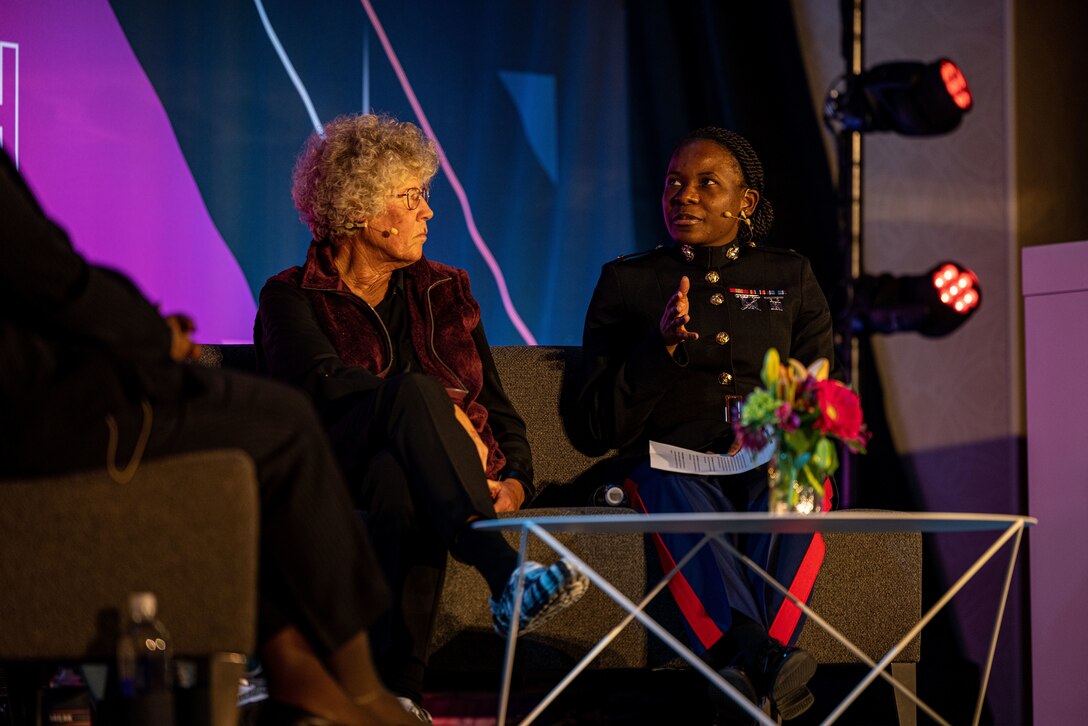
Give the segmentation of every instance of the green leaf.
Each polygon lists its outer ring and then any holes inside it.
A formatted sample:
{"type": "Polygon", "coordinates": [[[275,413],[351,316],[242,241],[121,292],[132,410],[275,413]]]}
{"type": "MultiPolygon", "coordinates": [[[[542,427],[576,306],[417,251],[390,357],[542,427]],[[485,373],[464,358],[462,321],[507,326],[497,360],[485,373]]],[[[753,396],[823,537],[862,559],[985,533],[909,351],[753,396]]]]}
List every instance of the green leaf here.
{"type": "Polygon", "coordinates": [[[798,428],[793,431],[785,433],[783,437],[784,442],[787,448],[793,452],[797,453],[806,452],[812,449],[814,441],[812,432],[803,428],[798,428]]]}
{"type": "Polygon", "coordinates": [[[833,457],[835,457],[834,447],[826,437],[821,437],[816,443],[814,448],[813,461],[814,465],[823,470],[828,470],[831,466],[833,457]]]}
{"type": "Polygon", "coordinates": [[[826,478],[826,473],[819,471],[814,471],[812,466],[807,466],[803,469],[803,473],[808,484],[812,486],[815,491],[822,497],[824,492],[824,481],[826,478]]]}

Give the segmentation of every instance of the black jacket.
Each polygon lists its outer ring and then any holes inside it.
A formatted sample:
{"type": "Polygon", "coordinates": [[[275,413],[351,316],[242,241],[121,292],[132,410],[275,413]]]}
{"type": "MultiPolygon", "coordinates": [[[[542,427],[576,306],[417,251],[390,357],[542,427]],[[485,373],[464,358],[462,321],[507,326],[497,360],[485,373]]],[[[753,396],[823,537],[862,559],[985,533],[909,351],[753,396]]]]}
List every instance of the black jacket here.
{"type": "Polygon", "coordinates": [[[46,217],[7,155],[0,151],[0,249],[6,261],[0,268],[0,403],[3,411],[0,435],[6,447],[32,440],[36,427],[47,427],[52,417],[63,416],[100,426],[106,413],[145,398],[157,402],[176,399],[184,384],[184,370],[169,359],[171,332],[156,310],[125,277],[113,271],[90,265],[74,251],[65,232],[46,217]]]}
{"type": "MultiPolygon", "coordinates": [[[[302,284],[302,269],[274,275],[261,291],[255,334],[259,367],[265,372],[304,389],[312,397],[327,427],[331,427],[351,408],[355,399],[383,384],[385,372],[346,362],[346,351],[338,351],[326,326],[335,324],[381,327],[384,336],[384,325],[366,303],[350,294],[330,297],[342,306],[325,311],[325,320],[316,311],[313,302],[336,291],[308,289],[302,284]],[[360,314],[348,316],[354,307],[360,314]]],[[[438,335],[464,338],[462,347],[469,347],[478,369],[470,377],[480,380],[475,402],[485,413],[486,435],[481,434],[486,444],[493,437],[506,462],[493,476],[518,478],[526,492],[526,504],[536,496],[531,452],[524,422],[505,393],[482,324],[478,320],[466,335],[457,322],[468,316],[466,305],[453,302],[462,296],[475,308],[465,272],[439,265],[442,271],[454,271],[460,296],[449,297],[455,285],[444,286],[445,295],[438,302],[451,308],[436,316],[430,296],[411,289],[408,295],[420,298],[419,304],[409,308],[409,325],[421,328],[438,320],[438,335]]],[[[439,358],[436,349],[433,353],[438,363],[468,379],[467,360],[439,358]]],[[[424,260],[415,264],[429,270],[436,265],[424,260]]],[[[311,254],[306,269],[314,262],[311,254]]]]}
{"type": "Polygon", "coordinates": [[[581,449],[595,455],[615,447],[628,456],[645,456],[650,439],[698,450],[726,451],[733,435],[725,419],[726,395],[745,395],[759,385],[764,352],[773,345],[783,357],[793,357],[807,365],[821,356],[833,362],[832,323],[827,304],[806,258],[790,250],[761,247],[739,247],[736,260],[729,258],[730,247],[692,247],[693,259],[687,260],[679,247],[660,247],[650,252],[621,258],[604,265],[586,316],[583,341],[583,367],[576,420],[571,428],[581,449]],[[691,280],[689,330],[699,333],[699,341],[679,345],[673,357],[668,356],[658,325],[666,304],[685,274],[691,280]]]}

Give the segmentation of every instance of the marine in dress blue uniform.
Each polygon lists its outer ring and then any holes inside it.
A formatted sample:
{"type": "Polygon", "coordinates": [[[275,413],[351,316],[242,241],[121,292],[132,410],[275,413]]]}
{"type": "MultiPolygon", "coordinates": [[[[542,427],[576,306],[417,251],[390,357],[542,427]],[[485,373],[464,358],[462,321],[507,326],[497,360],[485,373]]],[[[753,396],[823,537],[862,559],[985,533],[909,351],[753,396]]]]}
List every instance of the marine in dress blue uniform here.
{"type": "MultiPolygon", "coordinates": [[[[717,138],[694,137],[681,142],[671,160],[661,203],[673,244],[604,264],[587,313],[583,341],[583,370],[576,417],[571,427],[586,453],[599,454],[616,447],[629,464],[625,487],[635,508],[647,512],[767,511],[767,478],[763,467],[736,476],[701,476],[658,471],[648,465],[649,439],[700,451],[726,454],[735,449],[731,420],[744,396],[759,385],[763,356],[769,347],[807,364],[821,357],[833,360],[832,321],[825,298],[806,259],[794,251],[754,245],[766,231],[773,213],[762,196],[762,170],[752,151],[725,145],[717,138]]],[[[730,659],[747,646],[744,640],[729,637],[738,619],[784,646],[795,642],[802,613],[715,542],[695,557],[669,585],[683,614],[693,649],[714,663],[714,650],[724,650],[730,659]]],[[[817,536],[736,535],[733,542],[805,601],[809,597],[823,556],[823,540],[817,536]]],[[[667,572],[702,536],[683,534],[654,534],[652,540],[667,572]]],[[[806,702],[777,704],[786,719],[800,713],[812,702],[803,679],[788,695],[806,702]]],[[[757,691],[773,690],[753,673],[757,691]]]]}

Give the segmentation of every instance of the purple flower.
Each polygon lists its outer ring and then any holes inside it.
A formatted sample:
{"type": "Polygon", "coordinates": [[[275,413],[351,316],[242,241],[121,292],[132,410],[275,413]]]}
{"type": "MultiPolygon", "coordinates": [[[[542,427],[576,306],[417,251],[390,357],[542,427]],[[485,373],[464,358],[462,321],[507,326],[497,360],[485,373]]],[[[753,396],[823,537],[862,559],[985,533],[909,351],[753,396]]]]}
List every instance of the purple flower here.
{"type": "Polygon", "coordinates": [[[766,432],[762,426],[751,428],[744,428],[739,421],[734,421],[733,426],[734,434],[743,449],[759,451],[764,448],[768,442],[768,437],[766,432]]]}
{"type": "Polygon", "coordinates": [[[784,402],[775,410],[775,416],[779,423],[780,428],[784,431],[789,432],[795,431],[801,424],[800,416],[796,413],[788,402],[784,402]]]}
{"type": "Polygon", "coordinates": [[[817,387],[818,380],[811,376],[806,376],[801,382],[798,388],[798,397],[806,396],[814,391],[817,387]]]}

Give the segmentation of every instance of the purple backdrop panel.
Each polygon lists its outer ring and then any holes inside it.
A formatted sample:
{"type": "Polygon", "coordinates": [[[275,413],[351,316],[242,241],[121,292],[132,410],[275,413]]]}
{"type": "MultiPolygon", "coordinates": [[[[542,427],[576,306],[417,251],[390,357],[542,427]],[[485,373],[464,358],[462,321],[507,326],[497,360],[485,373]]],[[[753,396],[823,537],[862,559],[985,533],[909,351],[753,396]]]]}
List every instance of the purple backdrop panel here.
{"type": "Polygon", "coordinates": [[[5,43],[4,143],[50,214],[68,230],[77,248],[91,261],[125,271],[164,312],[187,312],[196,319],[198,339],[206,342],[251,341],[255,303],[238,264],[212,222],[165,113],[106,0],[17,0],[0,4],[0,43],[5,43]],[[8,104],[17,102],[18,137],[7,132],[15,113],[8,104]],[[13,57],[18,56],[17,99],[12,99],[13,57]]]}

